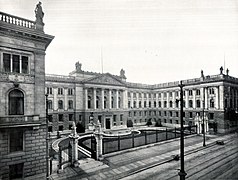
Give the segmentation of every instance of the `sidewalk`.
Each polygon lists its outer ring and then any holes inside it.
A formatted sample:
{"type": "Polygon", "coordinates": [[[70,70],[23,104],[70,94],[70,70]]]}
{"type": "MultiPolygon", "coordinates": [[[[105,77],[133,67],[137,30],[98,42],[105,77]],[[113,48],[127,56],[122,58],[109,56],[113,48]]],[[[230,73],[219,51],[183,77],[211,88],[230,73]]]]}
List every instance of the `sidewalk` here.
{"type": "MultiPolygon", "coordinates": [[[[91,158],[80,160],[80,164],[78,168],[73,168],[69,167],[65,168],[61,174],[55,174],[51,175],[51,180],[74,179],[83,179],[87,180],[100,179],[120,179],[130,174],[140,171],[144,168],[156,164],[174,160],[172,156],[180,153],[179,147],[179,138],[157,143],[122,151],[121,152],[113,153],[106,155],[102,162],[93,160],[91,158]]],[[[198,148],[207,148],[202,146],[203,142],[203,136],[197,136],[185,137],[185,153],[194,150],[198,148]]],[[[215,135],[206,135],[206,145],[214,143],[218,140],[223,140],[225,141],[235,135],[230,134],[230,135],[219,136],[215,135]]]]}

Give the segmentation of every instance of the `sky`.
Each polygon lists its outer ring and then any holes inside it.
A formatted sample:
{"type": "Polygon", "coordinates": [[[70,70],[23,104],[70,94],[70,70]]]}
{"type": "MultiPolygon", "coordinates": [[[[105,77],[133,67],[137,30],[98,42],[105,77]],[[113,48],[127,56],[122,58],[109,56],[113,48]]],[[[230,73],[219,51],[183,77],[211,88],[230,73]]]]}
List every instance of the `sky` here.
{"type": "MultiPolygon", "coordinates": [[[[128,82],[142,83],[147,84],[154,84],[196,78],[200,77],[202,69],[205,76],[219,74],[219,69],[222,65],[229,69],[230,76],[238,77],[238,0],[192,0],[41,0],[44,13],[45,33],[55,36],[55,38],[46,50],[46,73],[51,74],[67,75],[75,69],[75,64],[78,60],[82,65],[82,69],[86,71],[110,73],[118,75],[123,67],[128,82]]],[[[38,0],[0,0],[0,11],[32,20],[35,20],[34,10],[38,0]]]]}

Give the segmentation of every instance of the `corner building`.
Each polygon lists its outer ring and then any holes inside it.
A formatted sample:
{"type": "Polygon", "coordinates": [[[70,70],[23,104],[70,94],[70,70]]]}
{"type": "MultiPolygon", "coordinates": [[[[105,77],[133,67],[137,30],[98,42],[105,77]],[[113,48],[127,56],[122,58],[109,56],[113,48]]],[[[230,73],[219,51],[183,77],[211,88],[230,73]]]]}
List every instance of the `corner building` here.
{"type": "Polygon", "coordinates": [[[24,179],[27,177],[46,172],[46,140],[45,142],[46,134],[45,101],[45,52],[53,37],[44,33],[42,24],[38,24],[34,21],[28,20],[23,18],[0,12],[0,98],[1,96],[0,105],[0,179],[24,179]]]}
{"type": "MultiPolygon", "coordinates": [[[[161,84],[149,85],[126,82],[125,71],[122,69],[119,76],[108,73],[95,73],[82,70],[82,65],[78,61],[75,66],[75,70],[67,76],[53,75],[46,75],[46,91],[49,95],[50,104],[49,102],[50,121],[49,132],[69,130],[71,126],[71,121],[75,121],[78,124],[85,127],[86,131],[91,130],[91,124],[100,121],[104,130],[126,128],[129,123],[135,126],[145,125],[150,121],[157,124],[169,127],[180,127],[180,103],[176,100],[180,100],[180,95],[179,82],[170,82],[161,84]]],[[[217,75],[205,76],[202,71],[199,78],[190,79],[182,81],[185,86],[183,90],[184,102],[184,121],[185,125],[198,125],[199,131],[202,132],[202,121],[204,117],[206,131],[210,133],[225,133],[233,131],[238,128],[238,79],[230,76],[228,69],[224,75],[222,67],[217,75]]]]}

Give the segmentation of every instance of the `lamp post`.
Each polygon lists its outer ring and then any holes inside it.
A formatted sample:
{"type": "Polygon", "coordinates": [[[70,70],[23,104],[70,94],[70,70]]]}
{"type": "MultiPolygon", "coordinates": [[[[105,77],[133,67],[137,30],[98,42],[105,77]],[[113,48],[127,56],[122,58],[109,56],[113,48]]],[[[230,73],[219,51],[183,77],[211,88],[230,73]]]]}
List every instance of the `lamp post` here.
{"type": "Polygon", "coordinates": [[[49,150],[48,145],[49,141],[48,126],[48,94],[45,95],[46,99],[46,179],[49,180],[49,150]]]}
{"type": "Polygon", "coordinates": [[[206,145],[205,140],[205,122],[204,117],[205,103],[205,89],[204,87],[203,98],[203,109],[202,114],[203,120],[202,118],[203,122],[203,147],[207,146],[206,145]]]}
{"type": "Polygon", "coordinates": [[[180,172],[177,174],[180,176],[180,180],[185,180],[185,176],[187,175],[184,169],[184,135],[183,118],[183,89],[184,85],[183,85],[181,80],[179,85],[180,89],[180,117],[181,129],[180,133],[181,131],[180,142],[180,156],[181,160],[180,161],[181,165],[180,172]]]}

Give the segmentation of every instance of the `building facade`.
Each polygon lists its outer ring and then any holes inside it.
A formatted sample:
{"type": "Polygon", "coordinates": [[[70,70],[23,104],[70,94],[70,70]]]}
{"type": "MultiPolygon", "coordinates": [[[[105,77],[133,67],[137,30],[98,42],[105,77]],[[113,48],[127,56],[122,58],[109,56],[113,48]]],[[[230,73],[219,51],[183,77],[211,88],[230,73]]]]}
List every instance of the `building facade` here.
{"type": "MultiPolygon", "coordinates": [[[[106,73],[103,74],[90,72],[82,70],[82,65],[77,62],[75,66],[75,70],[67,76],[51,75],[46,75],[46,91],[49,95],[50,105],[49,103],[50,123],[49,130],[50,132],[70,129],[71,125],[70,121],[74,121],[78,124],[85,127],[86,130],[90,130],[92,123],[96,124],[99,119],[104,130],[125,128],[129,125],[146,125],[149,121],[154,124],[172,127],[180,126],[180,102],[179,104],[180,95],[179,82],[171,82],[160,84],[151,85],[131,83],[126,81],[125,71],[122,69],[119,76],[106,73]]],[[[182,81],[185,86],[183,90],[184,106],[184,121],[185,125],[198,125],[201,130],[204,117],[206,125],[206,130],[212,133],[225,133],[237,129],[238,125],[238,79],[230,76],[228,69],[225,75],[221,66],[217,75],[205,76],[202,71],[200,77],[182,81]]]]}
{"type": "Polygon", "coordinates": [[[1,12],[0,13],[0,94],[1,98],[0,103],[0,179],[21,179],[38,174],[46,172],[46,140],[45,95],[45,52],[53,37],[44,33],[43,29],[44,25],[42,21],[33,21],[1,12]]]}

